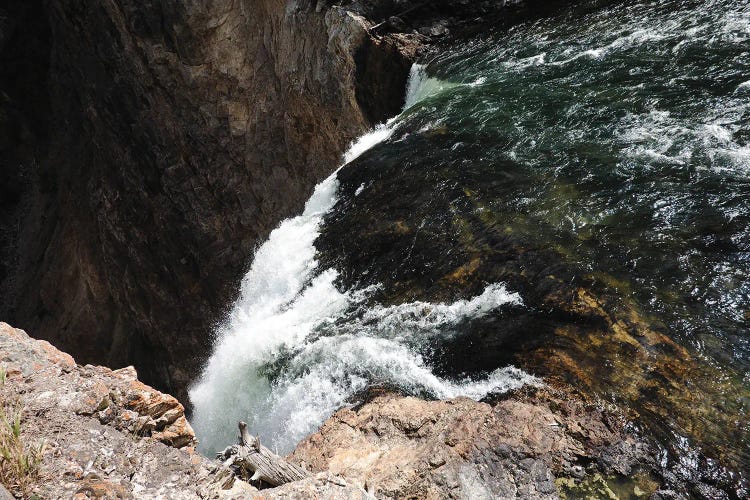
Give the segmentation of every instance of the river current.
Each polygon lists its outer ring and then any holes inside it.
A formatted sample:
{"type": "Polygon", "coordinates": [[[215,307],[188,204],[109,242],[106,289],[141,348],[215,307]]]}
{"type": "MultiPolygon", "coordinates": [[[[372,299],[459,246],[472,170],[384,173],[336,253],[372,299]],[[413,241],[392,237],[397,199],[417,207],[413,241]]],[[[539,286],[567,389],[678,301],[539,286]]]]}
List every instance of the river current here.
{"type": "MultiPolygon", "coordinates": [[[[285,453],[342,405],[351,404],[371,385],[383,385],[423,397],[446,398],[464,395],[477,399],[544,380],[512,354],[531,337],[550,342],[538,325],[566,320],[545,310],[538,282],[553,273],[563,283],[593,283],[598,292],[634,310],[727,383],[714,391],[736,429],[721,427],[711,439],[725,443],[738,457],[734,467],[747,468],[747,410],[750,377],[750,4],[740,0],[623,2],[595,9],[579,8],[484,35],[443,51],[412,69],[403,113],[352,143],[339,170],[317,186],[302,215],[283,221],[254,255],[236,304],[216,333],[215,351],[190,396],[195,409],[193,423],[206,453],[232,442],[237,420],[245,420],[269,447],[285,453]],[[478,341],[494,347],[483,357],[467,348],[478,341]],[[544,267],[517,255],[554,261],[544,267]],[[517,327],[505,337],[497,333],[511,323],[517,327]]],[[[679,423],[668,425],[675,440],[685,439],[679,423]]],[[[602,353],[601,364],[613,362],[602,353]]]]}

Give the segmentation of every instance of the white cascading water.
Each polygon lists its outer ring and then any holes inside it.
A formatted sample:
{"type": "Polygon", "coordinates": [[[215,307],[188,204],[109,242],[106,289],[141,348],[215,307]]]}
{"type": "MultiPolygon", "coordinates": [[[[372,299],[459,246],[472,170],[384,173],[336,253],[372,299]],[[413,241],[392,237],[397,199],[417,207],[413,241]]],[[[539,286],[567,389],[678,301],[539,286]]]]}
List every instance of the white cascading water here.
{"type": "MultiPolygon", "coordinates": [[[[479,296],[450,304],[410,303],[393,306],[364,307],[363,302],[373,290],[340,292],[334,284],[338,273],[333,269],[319,271],[314,244],[324,215],[335,205],[338,182],[335,172],[317,186],[302,215],[283,221],[256,253],[250,270],[243,279],[240,296],[227,319],[218,331],[214,352],[190,395],[194,407],[193,424],[204,452],[211,453],[233,442],[237,421],[246,420],[253,433],[261,436],[265,444],[281,453],[288,452],[350,398],[373,382],[399,387],[411,393],[447,398],[463,395],[478,399],[491,392],[502,392],[527,384],[538,384],[539,380],[514,367],[499,368],[482,380],[451,381],[435,376],[419,354],[419,350],[436,338],[451,336],[451,326],[468,319],[480,317],[506,304],[521,304],[518,294],[508,292],[502,284],[489,285],[479,296]]],[[[395,117],[352,143],[344,158],[345,165],[373,146],[389,138],[395,129],[399,117],[395,117]]],[[[411,72],[406,101],[408,107],[444,88],[432,79],[426,79],[422,68],[416,65],[411,72]]]]}

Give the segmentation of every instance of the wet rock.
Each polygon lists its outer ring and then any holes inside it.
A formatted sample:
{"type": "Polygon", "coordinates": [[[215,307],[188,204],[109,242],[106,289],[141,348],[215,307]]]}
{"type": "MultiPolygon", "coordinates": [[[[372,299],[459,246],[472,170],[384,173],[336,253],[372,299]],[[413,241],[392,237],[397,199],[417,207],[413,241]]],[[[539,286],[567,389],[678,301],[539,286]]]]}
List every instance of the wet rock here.
{"type": "Polygon", "coordinates": [[[392,16],[387,19],[387,24],[390,29],[397,31],[406,31],[409,29],[406,23],[400,17],[396,16],[392,16]]]}
{"type": "Polygon", "coordinates": [[[445,23],[440,23],[431,27],[429,33],[432,36],[436,37],[448,35],[449,31],[445,23]]]}

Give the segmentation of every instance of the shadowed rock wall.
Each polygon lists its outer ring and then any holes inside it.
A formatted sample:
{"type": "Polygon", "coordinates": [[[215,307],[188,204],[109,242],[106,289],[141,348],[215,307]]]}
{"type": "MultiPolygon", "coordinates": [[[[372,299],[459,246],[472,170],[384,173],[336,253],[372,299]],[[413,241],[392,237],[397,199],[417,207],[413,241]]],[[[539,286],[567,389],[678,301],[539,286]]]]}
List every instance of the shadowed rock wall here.
{"type": "MultiPolygon", "coordinates": [[[[336,7],[315,10],[315,3],[272,0],[240,0],[204,1],[156,0],[48,1],[38,13],[49,27],[49,148],[39,147],[39,177],[47,180],[43,189],[25,197],[28,208],[16,222],[21,234],[5,238],[21,257],[10,273],[14,289],[4,297],[4,314],[87,362],[101,362],[115,367],[135,363],[148,383],[180,393],[210,348],[209,331],[231,299],[255,247],[280,220],[300,210],[316,182],[334,169],[347,142],[369,125],[355,98],[356,72],[354,54],[362,50],[376,52],[389,43],[370,39],[363,27],[364,20],[336,7]]],[[[409,67],[398,51],[388,48],[395,65],[386,84],[403,88],[409,67]]]]}

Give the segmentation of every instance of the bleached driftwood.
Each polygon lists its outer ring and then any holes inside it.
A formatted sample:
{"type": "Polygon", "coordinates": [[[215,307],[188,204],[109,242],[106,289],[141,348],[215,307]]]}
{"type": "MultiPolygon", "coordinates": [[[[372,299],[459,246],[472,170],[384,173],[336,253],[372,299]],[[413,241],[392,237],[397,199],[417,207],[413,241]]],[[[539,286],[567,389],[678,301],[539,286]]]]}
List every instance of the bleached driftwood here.
{"type": "Polygon", "coordinates": [[[260,480],[272,486],[276,486],[308,477],[309,473],[302,468],[285,460],[260,444],[260,439],[249,434],[246,422],[239,422],[239,443],[228,447],[216,456],[224,461],[222,465],[238,469],[241,477],[254,481],[260,480]]]}

